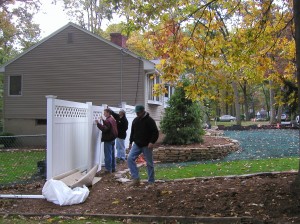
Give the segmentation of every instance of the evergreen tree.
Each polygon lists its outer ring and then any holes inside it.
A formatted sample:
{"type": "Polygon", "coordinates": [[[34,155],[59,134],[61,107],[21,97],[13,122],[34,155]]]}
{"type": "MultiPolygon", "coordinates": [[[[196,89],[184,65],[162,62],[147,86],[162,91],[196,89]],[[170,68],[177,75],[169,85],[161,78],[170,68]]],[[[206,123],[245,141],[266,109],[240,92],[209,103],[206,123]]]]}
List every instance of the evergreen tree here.
{"type": "Polygon", "coordinates": [[[175,145],[184,144],[198,143],[203,141],[202,136],[204,133],[202,126],[202,116],[200,108],[200,104],[189,99],[185,95],[184,87],[176,88],[174,93],[171,97],[169,101],[169,106],[166,110],[161,122],[161,131],[165,134],[164,143],[167,144],[171,144],[175,145]]]}

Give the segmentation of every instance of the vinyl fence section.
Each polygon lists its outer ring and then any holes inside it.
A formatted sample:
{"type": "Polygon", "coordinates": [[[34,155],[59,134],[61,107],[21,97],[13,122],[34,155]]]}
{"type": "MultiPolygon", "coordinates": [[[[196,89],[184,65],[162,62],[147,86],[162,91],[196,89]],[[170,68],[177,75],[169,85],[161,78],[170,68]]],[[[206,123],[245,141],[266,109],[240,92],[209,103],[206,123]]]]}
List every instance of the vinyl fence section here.
{"type": "MultiPolygon", "coordinates": [[[[98,163],[99,167],[100,170],[104,160],[103,145],[101,142],[101,132],[97,127],[95,121],[101,117],[107,105],[98,106],[92,105],[92,102],[82,103],[56,99],[56,96],[47,96],[47,179],[76,169],[81,171],[88,170],[98,163]]],[[[125,144],[128,146],[132,120],[135,118],[134,107],[123,104],[121,107],[126,111],[129,124],[125,144]]],[[[114,107],[109,107],[117,113],[121,108],[114,107]]]]}

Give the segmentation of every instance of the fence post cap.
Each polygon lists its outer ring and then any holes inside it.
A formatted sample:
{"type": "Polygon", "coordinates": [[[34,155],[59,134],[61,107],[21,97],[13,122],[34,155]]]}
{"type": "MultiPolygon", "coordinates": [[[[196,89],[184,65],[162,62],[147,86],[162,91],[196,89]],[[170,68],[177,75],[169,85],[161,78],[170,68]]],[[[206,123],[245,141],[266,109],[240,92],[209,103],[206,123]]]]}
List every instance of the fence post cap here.
{"type": "Polygon", "coordinates": [[[53,99],[57,98],[57,96],[51,95],[46,95],[46,98],[53,98],[53,99]]]}

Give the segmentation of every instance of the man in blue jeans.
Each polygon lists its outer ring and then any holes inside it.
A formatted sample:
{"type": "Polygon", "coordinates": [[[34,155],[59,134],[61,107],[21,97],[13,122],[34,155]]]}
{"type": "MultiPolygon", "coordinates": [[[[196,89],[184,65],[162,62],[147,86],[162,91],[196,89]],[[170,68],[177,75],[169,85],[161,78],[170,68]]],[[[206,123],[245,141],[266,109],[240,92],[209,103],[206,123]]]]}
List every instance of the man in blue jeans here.
{"type": "Polygon", "coordinates": [[[158,129],[155,122],[149,115],[145,110],[144,105],[136,105],[135,110],[137,117],[133,120],[131,130],[129,149],[130,151],[127,160],[129,171],[130,169],[131,176],[133,180],[130,186],[138,186],[140,183],[139,171],[136,164],[136,160],[141,153],[143,153],[145,159],[147,164],[148,183],[152,185],[155,181],[154,174],[153,151],[153,144],[157,141],[159,134],[158,129]],[[132,145],[133,141],[135,143],[132,145]]]}
{"type": "Polygon", "coordinates": [[[104,152],[105,160],[104,158],[105,166],[105,170],[106,168],[105,174],[108,174],[116,171],[115,154],[114,146],[115,144],[115,140],[118,135],[117,125],[116,121],[111,115],[112,113],[110,109],[105,109],[104,112],[104,116],[107,118],[104,120],[102,125],[98,120],[95,121],[97,125],[97,126],[102,132],[102,136],[101,141],[104,142],[104,152]]]}

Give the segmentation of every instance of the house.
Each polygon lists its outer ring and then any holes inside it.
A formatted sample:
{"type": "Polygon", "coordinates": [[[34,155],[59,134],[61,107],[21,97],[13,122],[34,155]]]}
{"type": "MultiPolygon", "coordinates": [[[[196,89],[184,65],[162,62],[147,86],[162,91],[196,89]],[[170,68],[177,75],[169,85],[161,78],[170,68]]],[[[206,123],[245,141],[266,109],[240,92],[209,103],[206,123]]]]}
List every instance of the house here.
{"type": "Polygon", "coordinates": [[[46,134],[46,95],[54,95],[61,99],[79,102],[91,102],[95,105],[107,104],[111,106],[120,106],[123,101],[130,105],[142,104],[155,120],[159,124],[164,108],[164,96],[154,96],[152,90],[153,85],[160,81],[155,68],[155,63],[142,58],[126,49],[124,36],[116,33],[111,35],[111,42],[88,31],[73,23],[69,23],[18,56],[0,67],[0,72],[4,74],[4,108],[3,112],[4,122],[4,131],[16,134],[46,134]]]}

